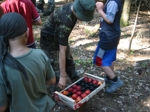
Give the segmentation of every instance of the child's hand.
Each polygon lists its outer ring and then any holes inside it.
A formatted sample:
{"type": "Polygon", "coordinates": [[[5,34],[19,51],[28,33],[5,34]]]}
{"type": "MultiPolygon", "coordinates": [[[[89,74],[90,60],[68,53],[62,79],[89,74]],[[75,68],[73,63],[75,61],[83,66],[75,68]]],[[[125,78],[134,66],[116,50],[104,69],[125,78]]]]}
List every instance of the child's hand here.
{"type": "Polygon", "coordinates": [[[66,85],[66,77],[60,77],[58,85],[60,88],[60,89],[64,89],[66,85]]]}
{"type": "Polygon", "coordinates": [[[96,5],[97,10],[100,11],[98,10],[103,10],[104,6],[103,2],[97,2],[96,5]]]}

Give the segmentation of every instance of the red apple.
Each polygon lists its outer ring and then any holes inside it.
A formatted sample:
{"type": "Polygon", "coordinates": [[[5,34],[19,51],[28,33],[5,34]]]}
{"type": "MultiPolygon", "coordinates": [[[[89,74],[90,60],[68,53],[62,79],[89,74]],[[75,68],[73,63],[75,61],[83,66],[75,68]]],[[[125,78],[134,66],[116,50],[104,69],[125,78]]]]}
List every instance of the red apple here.
{"type": "Polygon", "coordinates": [[[80,97],[84,98],[88,95],[84,93],[80,95],[82,96],[80,97]]]}
{"type": "Polygon", "coordinates": [[[81,96],[82,92],[80,91],[79,90],[76,94],[79,96],[81,96]]]}
{"type": "Polygon", "coordinates": [[[94,80],[92,78],[88,78],[88,82],[90,83],[94,80]]]}
{"type": "Polygon", "coordinates": [[[73,89],[72,92],[73,93],[77,93],[77,89],[73,89]]]}
{"type": "Polygon", "coordinates": [[[72,97],[72,99],[76,100],[78,96],[77,94],[73,94],[72,97]]]}
{"type": "Polygon", "coordinates": [[[84,77],[84,81],[87,82],[88,82],[88,77],[84,77]]]}
{"type": "Polygon", "coordinates": [[[93,80],[92,82],[95,86],[96,85],[98,81],[97,80],[93,80]]]}
{"type": "Polygon", "coordinates": [[[91,93],[91,91],[89,89],[84,92],[87,94],[87,95],[91,93]]]}
{"type": "Polygon", "coordinates": [[[71,92],[73,91],[73,88],[69,87],[71,88],[68,88],[68,91],[71,92]]]}
{"type": "Polygon", "coordinates": [[[78,86],[75,84],[71,87],[76,88],[78,86]]]}
{"type": "Polygon", "coordinates": [[[83,99],[79,96],[76,98],[76,102],[78,102],[83,99]]]}
{"type": "Polygon", "coordinates": [[[77,86],[76,88],[79,92],[81,90],[81,86],[77,86]]]}

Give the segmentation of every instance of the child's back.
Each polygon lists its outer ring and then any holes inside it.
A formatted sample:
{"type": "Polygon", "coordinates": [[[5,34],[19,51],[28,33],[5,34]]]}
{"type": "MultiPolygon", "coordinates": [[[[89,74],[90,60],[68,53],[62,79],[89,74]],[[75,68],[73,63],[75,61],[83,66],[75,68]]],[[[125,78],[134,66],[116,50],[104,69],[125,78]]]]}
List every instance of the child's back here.
{"type": "Polygon", "coordinates": [[[0,51],[2,59],[0,62],[0,67],[2,72],[0,72],[0,91],[1,89],[0,100],[0,112],[2,108],[5,110],[8,104],[10,107],[11,112],[49,112],[55,104],[52,100],[47,94],[46,83],[49,84],[54,84],[56,80],[55,81],[55,76],[49,60],[42,50],[38,49],[31,49],[27,47],[26,46],[27,37],[28,33],[27,27],[22,16],[16,13],[10,13],[3,15],[0,21],[0,28],[4,28],[4,29],[0,31],[0,41],[2,46],[1,47],[0,51]],[[8,53],[6,49],[9,49],[5,46],[7,45],[5,40],[9,41],[10,54],[8,53]],[[18,32],[15,32],[15,28],[18,29],[18,32]]]}
{"type": "MultiPolygon", "coordinates": [[[[38,49],[31,49],[28,53],[22,56],[15,57],[23,66],[27,72],[28,80],[25,79],[21,72],[10,67],[6,66],[5,67],[8,82],[10,87],[5,88],[9,93],[11,96],[11,98],[7,100],[11,100],[10,105],[14,112],[47,112],[44,110],[48,110],[46,111],[49,112],[49,109],[53,107],[54,106],[54,102],[51,99],[47,94],[46,85],[46,79],[50,79],[54,77],[54,73],[52,69],[50,68],[51,66],[49,61],[45,54],[40,50],[38,49]]],[[[0,75],[0,79],[3,79],[2,75],[0,75]]],[[[1,83],[5,84],[5,81],[1,83]]]]}

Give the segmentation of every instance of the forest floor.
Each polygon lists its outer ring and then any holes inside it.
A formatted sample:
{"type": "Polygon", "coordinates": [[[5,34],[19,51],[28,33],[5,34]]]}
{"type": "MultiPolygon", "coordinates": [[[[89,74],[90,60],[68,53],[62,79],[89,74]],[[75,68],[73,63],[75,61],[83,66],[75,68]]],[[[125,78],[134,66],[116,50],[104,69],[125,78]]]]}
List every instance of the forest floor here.
{"type": "MultiPolygon", "coordinates": [[[[105,93],[105,88],[100,91],[89,100],[84,107],[84,112],[150,112],[150,55],[150,14],[146,11],[140,11],[135,32],[133,41],[132,42],[131,51],[128,55],[128,50],[131,37],[132,30],[134,26],[135,16],[136,18],[136,12],[130,15],[130,25],[126,27],[121,27],[122,32],[120,41],[118,47],[117,59],[115,63],[115,74],[121,78],[124,82],[124,86],[114,93],[110,94],[105,93]]],[[[97,67],[92,64],[93,55],[98,41],[99,41],[98,33],[97,31],[99,27],[99,15],[95,10],[95,16],[93,20],[89,22],[78,21],[73,30],[69,38],[70,46],[71,46],[72,54],[76,63],[76,67],[79,72],[85,73],[86,72],[98,76],[103,77],[104,73],[97,67]]],[[[73,110],[68,107],[63,107],[56,105],[54,109],[50,112],[72,112],[73,110]]],[[[34,34],[36,38],[36,43],[38,47],[39,44],[40,26],[36,26],[34,29],[34,34]]],[[[62,4],[56,0],[57,7],[62,4]]],[[[43,23],[47,17],[42,17],[43,23]]],[[[68,80],[67,85],[69,85],[72,83],[68,80]]]]}

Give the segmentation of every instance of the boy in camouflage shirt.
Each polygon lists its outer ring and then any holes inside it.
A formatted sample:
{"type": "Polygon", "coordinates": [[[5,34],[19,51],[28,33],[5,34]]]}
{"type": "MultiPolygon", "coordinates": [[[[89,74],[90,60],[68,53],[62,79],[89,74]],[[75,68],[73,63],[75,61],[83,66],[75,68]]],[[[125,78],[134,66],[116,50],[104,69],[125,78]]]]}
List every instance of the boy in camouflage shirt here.
{"type": "Polygon", "coordinates": [[[93,0],[75,0],[74,2],[68,3],[64,5],[56,10],[49,16],[44,25],[41,31],[40,45],[41,47],[46,53],[51,60],[52,58],[52,65],[55,71],[59,71],[60,75],[59,83],[58,84],[61,89],[62,89],[65,87],[66,83],[66,77],[68,74],[70,78],[73,82],[80,78],[75,70],[75,64],[72,56],[70,51],[70,47],[68,41],[69,36],[74,27],[76,23],[77,19],[84,21],[90,21],[93,19],[94,15],[95,5],[95,1],[93,0]]]}

